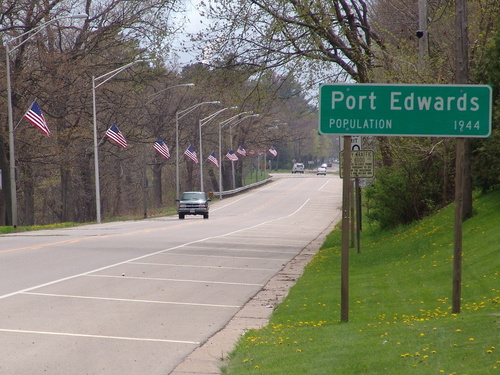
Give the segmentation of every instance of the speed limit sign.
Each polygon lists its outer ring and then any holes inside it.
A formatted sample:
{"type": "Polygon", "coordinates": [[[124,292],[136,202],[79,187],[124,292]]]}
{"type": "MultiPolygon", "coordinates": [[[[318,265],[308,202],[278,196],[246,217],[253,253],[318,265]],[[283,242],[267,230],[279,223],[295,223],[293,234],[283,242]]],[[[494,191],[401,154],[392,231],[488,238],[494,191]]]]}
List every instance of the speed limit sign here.
{"type": "MultiPolygon", "coordinates": [[[[351,151],[358,151],[362,150],[362,136],[358,135],[354,135],[352,136],[351,137],[351,151]]],[[[344,139],[342,136],[340,139],[340,151],[343,151],[344,149],[344,139]]]]}

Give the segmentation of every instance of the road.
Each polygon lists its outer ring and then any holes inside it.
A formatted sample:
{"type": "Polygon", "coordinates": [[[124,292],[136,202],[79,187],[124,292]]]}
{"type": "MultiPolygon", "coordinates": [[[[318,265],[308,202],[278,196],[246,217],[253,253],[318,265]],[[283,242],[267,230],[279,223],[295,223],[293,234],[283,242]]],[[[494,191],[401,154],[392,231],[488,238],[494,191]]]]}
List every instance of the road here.
{"type": "Polygon", "coordinates": [[[37,231],[0,236],[0,375],[35,374],[168,374],[190,353],[223,327],[278,271],[340,216],[341,182],[337,175],[322,176],[285,174],[277,176],[271,183],[243,194],[212,203],[209,220],[205,220],[200,216],[188,216],[183,221],[174,216],[135,221],[85,225],[72,228],[37,231]]]}

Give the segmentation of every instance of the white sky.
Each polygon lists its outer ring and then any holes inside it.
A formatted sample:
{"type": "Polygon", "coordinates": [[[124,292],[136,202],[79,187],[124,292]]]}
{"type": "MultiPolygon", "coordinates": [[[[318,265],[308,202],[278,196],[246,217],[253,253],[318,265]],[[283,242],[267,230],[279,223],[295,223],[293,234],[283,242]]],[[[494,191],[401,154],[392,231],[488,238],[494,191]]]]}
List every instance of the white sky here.
{"type": "Polygon", "coordinates": [[[178,56],[180,65],[184,65],[197,62],[196,58],[201,52],[193,49],[191,52],[185,52],[181,51],[181,41],[187,46],[191,44],[189,41],[189,34],[193,34],[201,30],[207,22],[200,14],[197,9],[197,6],[201,0],[186,0],[185,6],[186,4],[185,25],[181,28],[184,32],[178,35],[177,39],[178,41],[174,43],[173,49],[178,56]]]}

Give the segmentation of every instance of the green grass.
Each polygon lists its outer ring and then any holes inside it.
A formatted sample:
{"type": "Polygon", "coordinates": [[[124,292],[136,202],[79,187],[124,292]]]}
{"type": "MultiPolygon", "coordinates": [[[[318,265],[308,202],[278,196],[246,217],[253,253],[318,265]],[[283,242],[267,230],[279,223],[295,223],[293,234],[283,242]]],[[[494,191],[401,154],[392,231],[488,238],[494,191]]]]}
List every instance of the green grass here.
{"type": "Polygon", "coordinates": [[[51,229],[71,227],[79,225],[83,225],[81,224],[70,222],[64,222],[66,223],[62,223],[47,225],[22,226],[15,228],[11,226],[0,226],[0,234],[4,234],[29,231],[45,229],[51,229]]]}
{"type": "Polygon", "coordinates": [[[368,228],[363,233],[361,255],[353,248],[350,258],[350,302],[349,323],[340,322],[340,231],[332,232],[285,299],[275,310],[268,325],[262,329],[250,331],[242,337],[223,372],[232,375],[245,374],[288,375],[319,374],[385,374],[500,374],[500,191],[479,197],[475,202],[475,216],[464,223],[463,236],[462,311],[458,314],[451,313],[454,208],[449,206],[437,214],[412,225],[389,232],[383,232],[368,228]]]}
{"type": "MultiPolygon", "coordinates": [[[[53,229],[62,228],[92,224],[93,222],[80,223],[68,222],[63,222],[65,223],[60,223],[44,225],[24,226],[19,226],[15,228],[11,226],[0,226],[0,234],[4,234],[21,232],[38,230],[47,229],[53,229]]],[[[175,207],[171,206],[172,207],[164,207],[156,209],[148,209],[148,218],[175,215],[177,211],[175,207]]],[[[110,218],[103,219],[102,222],[112,222],[132,220],[142,220],[143,217],[135,215],[125,216],[110,218]]]]}

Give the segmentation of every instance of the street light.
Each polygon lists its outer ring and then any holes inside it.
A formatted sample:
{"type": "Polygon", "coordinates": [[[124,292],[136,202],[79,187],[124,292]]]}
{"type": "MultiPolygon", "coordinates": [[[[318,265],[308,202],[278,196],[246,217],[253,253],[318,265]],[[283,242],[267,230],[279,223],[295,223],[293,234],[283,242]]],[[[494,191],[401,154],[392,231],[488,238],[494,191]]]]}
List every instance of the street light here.
{"type": "Polygon", "coordinates": [[[88,14],[77,14],[75,15],[65,16],[56,18],[25,32],[6,42],[5,46],[6,56],[6,76],[7,94],[8,116],[9,138],[10,176],[11,214],[12,224],[15,229],[17,226],[17,197],[15,175],[15,154],[13,116],[10,71],[10,53],[23,45],[49,25],[63,19],[84,19],[88,18],[88,14]],[[29,34],[32,34],[11,49],[9,47],[9,43],[13,42],[29,34]]]}
{"type": "Polygon", "coordinates": [[[147,97],[150,98],[146,104],[148,104],[152,102],[158,95],[164,92],[173,88],[180,87],[191,87],[196,85],[193,83],[188,83],[184,84],[179,84],[167,87],[147,97]]]}
{"type": "Polygon", "coordinates": [[[148,62],[152,60],[144,60],[140,59],[127,64],[114,70],[104,74],[98,77],[93,76],[92,79],[93,107],[93,120],[94,142],[94,147],[95,181],[96,211],[96,220],[99,225],[101,222],[101,215],[100,192],[99,172],[98,153],[98,138],[97,125],[96,102],[96,89],[102,85],[110,80],[118,74],[132,66],[138,63],[143,62],[148,62]],[[96,85],[96,81],[102,80],[100,79],[104,80],[96,85]]]}
{"type": "Polygon", "coordinates": [[[179,199],[180,186],[179,175],[179,120],[200,106],[206,104],[220,104],[220,101],[212,101],[210,102],[205,102],[199,103],[188,108],[180,111],[176,111],[176,199],[179,199]]]}
{"type": "MultiPolygon", "coordinates": [[[[203,126],[213,119],[219,114],[228,109],[228,107],[225,108],[220,110],[210,115],[203,119],[199,120],[199,149],[200,171],[200,190],[204,192],[203,173],[203,167],[202,146],[202,134],[201,130],[202,126],[203,126]]],[[[237,109],[237,107],[232,107],[229,109],[237,109]]]]}
{"type": "MultiPolygon", "coordinates": [[[[248,115],[241,118],[241,114],[254,113],[251,111],[247,112],[243,112],[224,121],[219,124],[219,164],[220,162],[219,169],[219,198],[222,199],[222,138],[221,136],[222,132],[222,128],[230,124],[230,127],[235,126],[247,118],[252,117],[257,117],[260,115],[256,114],[248,115]]],[[[234,167],[232,163],[233,173],[233,189],[234,187],[234,167]]],[[[232,138],[231,140],[231,149],[232,147],[232,138]]]]}

